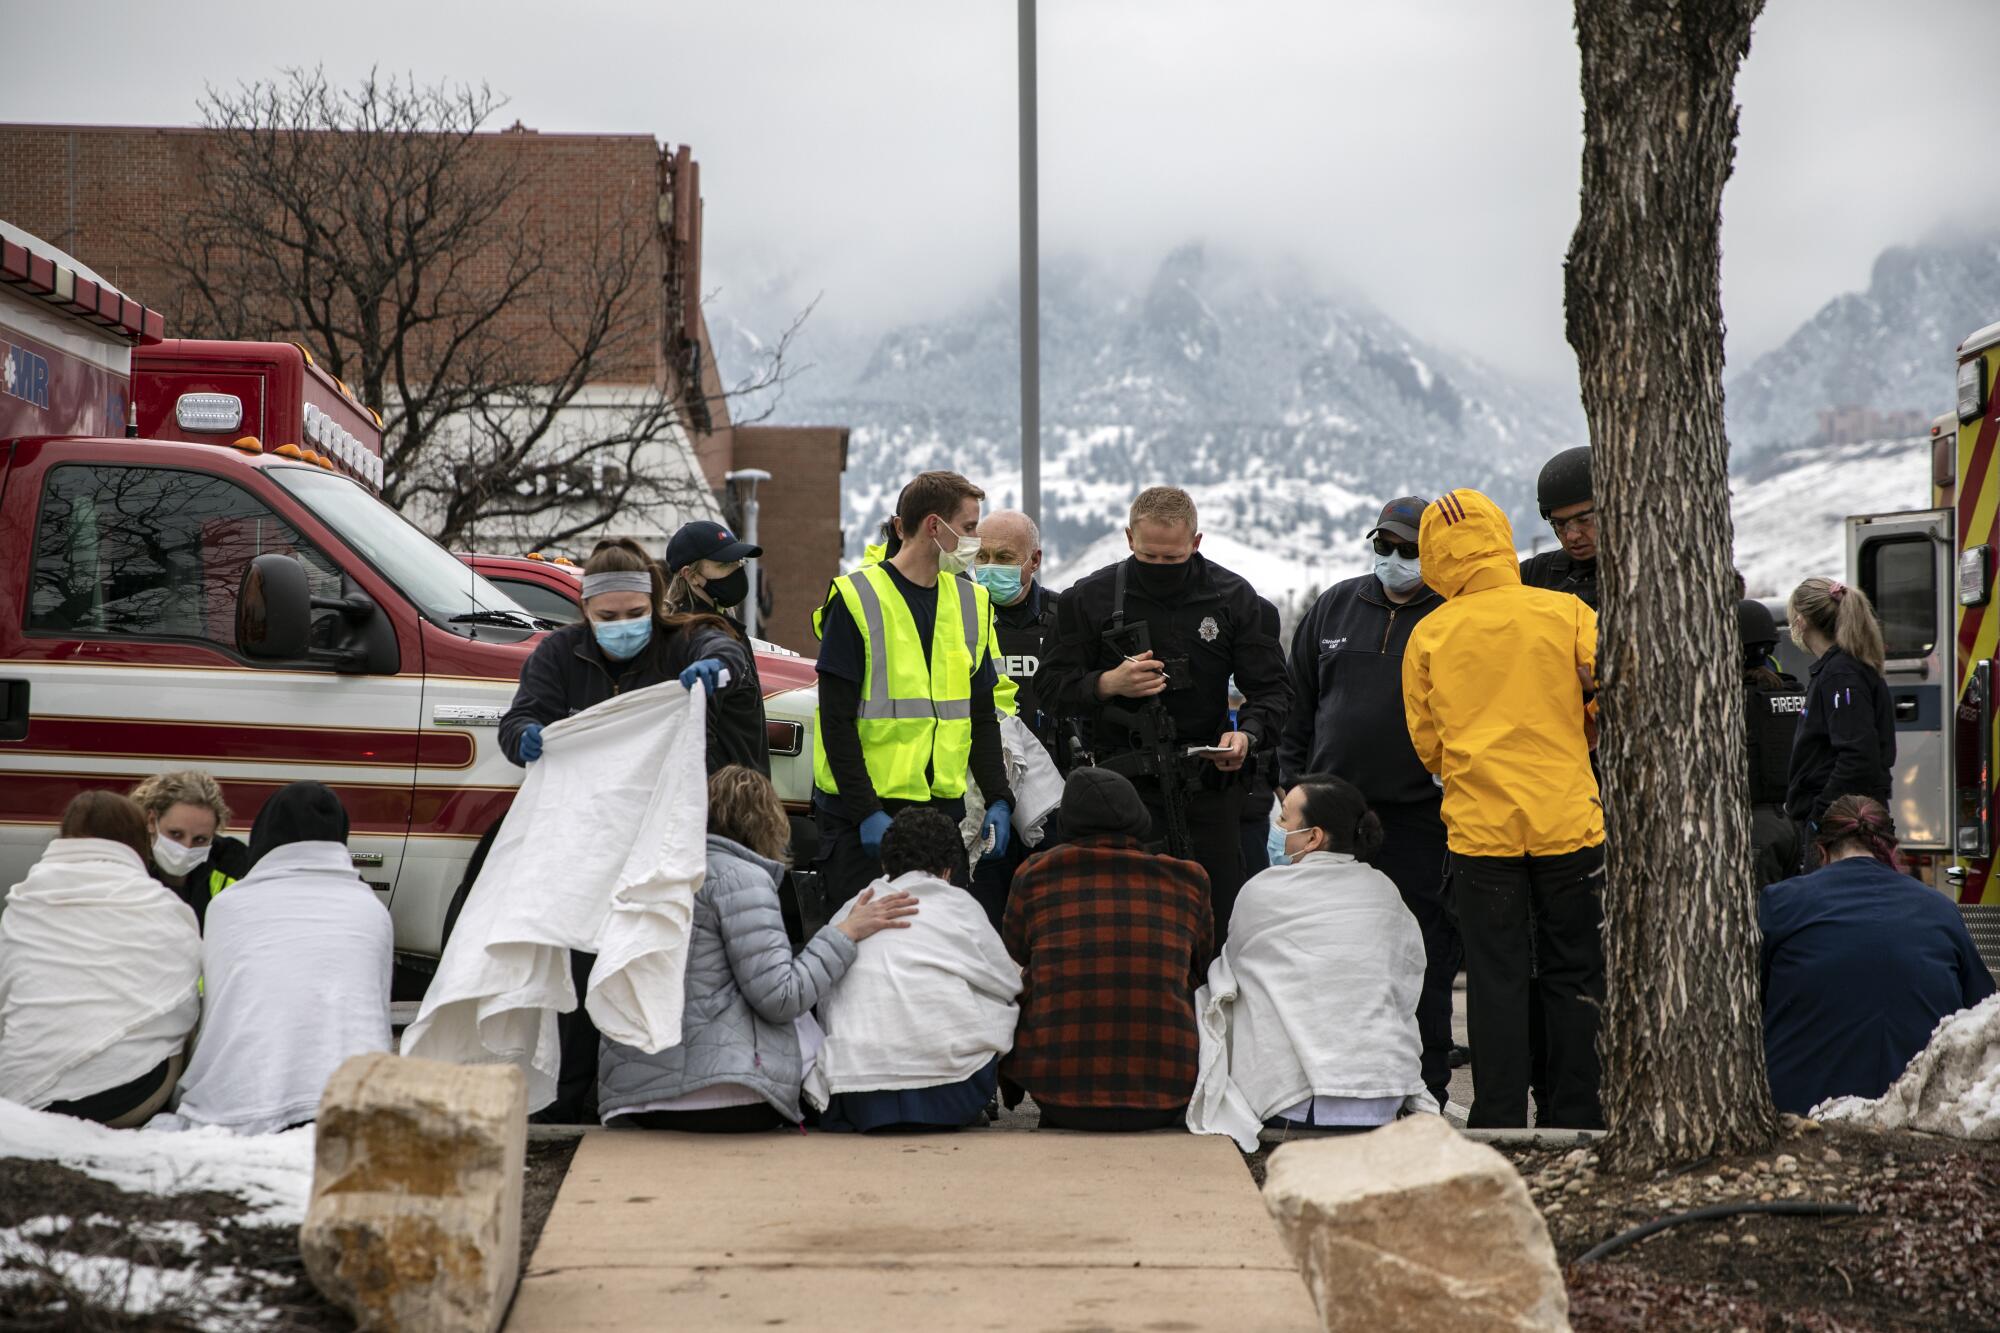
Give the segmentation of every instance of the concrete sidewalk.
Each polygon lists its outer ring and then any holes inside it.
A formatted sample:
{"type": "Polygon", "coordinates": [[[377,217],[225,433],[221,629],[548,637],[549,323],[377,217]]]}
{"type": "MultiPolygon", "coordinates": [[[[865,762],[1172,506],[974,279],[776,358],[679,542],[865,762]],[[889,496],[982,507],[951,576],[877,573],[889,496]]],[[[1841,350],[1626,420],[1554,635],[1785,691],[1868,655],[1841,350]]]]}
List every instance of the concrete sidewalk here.
{"type": "Polygon", "coordinates": [[[1048,1131],[872,1138],[852,1135],[776,1133],[737,1137],[604,1130],[584,1137],[516,1298],[507,1330],[677,1329],[923,1330],[991,1326],[1076,1333],[1313,1330],[1315,1312],[1238,1152],[1226,1138],[1180,1134],[1090,1135],[1048,1131]]]}

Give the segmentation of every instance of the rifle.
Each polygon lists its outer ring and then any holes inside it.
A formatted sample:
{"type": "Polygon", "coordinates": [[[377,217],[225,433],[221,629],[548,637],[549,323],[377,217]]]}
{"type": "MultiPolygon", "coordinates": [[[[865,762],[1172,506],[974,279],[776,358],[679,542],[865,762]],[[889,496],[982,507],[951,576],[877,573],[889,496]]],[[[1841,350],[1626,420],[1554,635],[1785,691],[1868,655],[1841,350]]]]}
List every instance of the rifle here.
{"type": "Polygon", "coordinates": [[[1105,724],[1124,728],[1137,744],[1132,751],[1099,761],[1098,765],[1131,778],[1152,777],[1157,781],[1164,803],[1168,853],[1182,860],[1194,859],[1188,804],[1193,771],[1189,760],[1179,750],[1176,726],[1162,699],[1157,696],[1142,703],[1137,712],[1107,704],[1100,713],[1105,724]]]}

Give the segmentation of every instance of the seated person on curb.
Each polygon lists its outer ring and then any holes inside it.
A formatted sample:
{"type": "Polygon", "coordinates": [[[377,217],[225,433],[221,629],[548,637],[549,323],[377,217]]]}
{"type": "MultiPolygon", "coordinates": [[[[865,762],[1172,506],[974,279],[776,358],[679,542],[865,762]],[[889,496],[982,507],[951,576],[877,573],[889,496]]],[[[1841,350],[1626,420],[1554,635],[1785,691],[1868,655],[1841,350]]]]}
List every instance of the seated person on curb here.
{"type": "MultiPolygon", "coordinates": [[[[921,906],[907,928],[862,941],[849,972],[820,1000],[819,1013],[827,1039],[807,1085],[814,1101],[823,1104],[822,1129],[860,1131],[953,1128],[981,1124],[996,1091],[998,1058],[1011,1048],[1021,977],[977,900],[947,877],[962,870],[964,851],[958,824],[939,810],[917,806],[898,813],[884,834],[880,853],[884,875],[872,891],[907,893],[921,906]]],[[[865,910],[866,892],[835,914],[834,926],[865,910]]]]}
{"type": "Polygon", "coordinates": [[[23,881],[11,887],[0,915],[0,1097],[34,1109],[51,1110],[125,1129],[142,1124],[164,1104],[181,1072],[188,1039],[199,1015],[200,936],[193,911],[146,873],[146,818],[133,800],[109,791],[85,791],[68,803],[56,838],[23,881]]]}
{"type": "Polygon", "coordinates": [[[598,1063],[598,1104],[605,1123],[702,1132],[748,1132],[801,1122],[800,1088],[823,1038],[809,1010],[852,967],[859,942],[886,928],[906,928],[918,909],[909,894],[864,892],[840,924],[823,927],[794,957],[783,923],[779,890],[791,830],[771,780],[747,766],[729,766],[709,778],[706,879],[695,895],[680,1044],[652,1054],[605,1039],[598,1063]]]}
{"type": "Polygon", "coordinates": [[[1206,874],[1198,864],[1145,851],[1152,818],[1130,779],[1106,769],[1084,768],[1069,774],[1059,812],[1067,843],[1029,859],[1016,877],[1005,914],[1002,936],[1024,974],[1021,1018],[1013,1050],[1002,1067],[1009,1106],[1030,1094],[1041,1111],[1041,1127],[1086,1130],[1145,1130],[1182,1126],[1197,1074],[1199,1046],[1193,998],[1211,954],[1213,929],[1206,874]]]}
{"type": "Polygon", "coordinates": [[[210,900],[249,871],[248,846],[240,839],[222,834],[231,814],[215,777],[196,769],[154,774],[135,786],[130,796],[144,812],[150,841],[149,858],[154,875],[162,884],[178,893],[202,921],[210,900]]]}
{"type": "Polygon", "coordinates": [[[1927,1044],[1939,1020],[1992,996],[1996,986],[1952,900],[1897,870],[1895,827],[1884,806],[1870,797],[1851,795],[1836,799],[1820,818],[1815,840],[1822,868],[1763,888],[1759,908],[1765,1048],[1772,1093],[1778,1110],[1806,1116],[1821,1101],[1843,1096],[1879,1098],[1927,1044]]]}
{"type": "Polygon", "coordinates": [[[1423,1080],[1422,1044],[1415,1016],[1427,963],[1421,931],[1393,881],[1364,861],[1382,847],[1382,826],[1354,785],[1327,774],[1298,778],[1285,797],[1277,824],[1284,858],[1247,882],[1235,903],[1225,944],[1196,1000],[1203,1022],[1201,1075],[1188,1123],[1196,1132],[1228,1132],[1254,1146],[1258,1121],[1274,1127],[1374,1128],[1408,1111],[1438,1109],[1423,1080]]]}
{"type": "Polygon", "coordinates": [[[203,944],[204,1012],[193,1055],[179,1088],[175,1115],[154,1122],[159,1129],[216,1124],[240,1133],[275,1132],[314,1120],[325,1083],[341,1063],[353,1055],[389,1050],[393,933],[390,914],[356,873],[347,844],[349,818],[335,794],[319,782],[293,782],[270,797],[254,821],[250,842],[251,872],[210,905],[203,944]]]}

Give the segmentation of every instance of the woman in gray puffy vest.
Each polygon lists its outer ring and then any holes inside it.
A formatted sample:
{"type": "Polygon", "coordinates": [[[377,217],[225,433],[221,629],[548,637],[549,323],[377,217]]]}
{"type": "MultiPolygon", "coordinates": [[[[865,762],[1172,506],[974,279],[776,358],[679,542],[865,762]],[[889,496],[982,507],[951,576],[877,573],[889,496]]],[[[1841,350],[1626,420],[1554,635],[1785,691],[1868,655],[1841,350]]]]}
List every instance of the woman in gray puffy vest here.
{"type": "Polygon", "coordinates": [[[746,767],[729,766],[710,777],[706,880],[696,895],[686,971],[681,1043],[653,1055],[606,1039],[600,1048],[598,1104],[604,1123],[701,1132],[748,1132],[801,1122],[800,1090],[822,1037],[809,1011],[852,965],[858,942],[883,929],[906,927],[918,908],[911,894],[863,895],[843,922],[823,928],[794,956],[782,920],[779,887],[789,834],[788,822],[770,779],[746,767]]]}

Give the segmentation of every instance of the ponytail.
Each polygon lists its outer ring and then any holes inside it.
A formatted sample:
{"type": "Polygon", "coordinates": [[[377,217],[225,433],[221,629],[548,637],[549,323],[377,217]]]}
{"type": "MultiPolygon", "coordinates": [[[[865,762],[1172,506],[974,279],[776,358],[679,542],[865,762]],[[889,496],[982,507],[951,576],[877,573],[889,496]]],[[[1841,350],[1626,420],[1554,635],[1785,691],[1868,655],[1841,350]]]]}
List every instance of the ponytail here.
{"type": "Polygon", "coordinates": [[[1792,595],[1788,606],[1792,614],[1845,653],[1880,673],[1884,667],[1885,649],[1880,626],[1869,600],[1861,589],[1833,580],[1815,577],[1803,581],[1792,595]]]}
{"type": "Polygon", "coordinates": [[[1881,803],[1865,796],[1849,795],[1835,800],[1820,819],[1814,842],[1823,863],[1832,859],[1832,854],[1848,844],[1854,844],[1874,860],[1893,869],[1898,868],[1898,846],[1892,817],[1881,803]]]}

